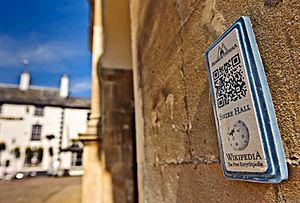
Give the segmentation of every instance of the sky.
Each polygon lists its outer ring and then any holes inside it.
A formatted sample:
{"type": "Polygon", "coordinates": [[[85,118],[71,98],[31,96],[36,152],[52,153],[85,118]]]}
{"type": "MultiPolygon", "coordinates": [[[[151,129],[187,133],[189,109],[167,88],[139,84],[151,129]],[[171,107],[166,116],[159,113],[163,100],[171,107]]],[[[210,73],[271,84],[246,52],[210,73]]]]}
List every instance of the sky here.
{"type": "Polygon", "coordinates": [[[1,4],[0,9],[0,83],[18,84],[21,72],[26,69],[31,74],[31,85],[51,87],[59,87],[60,78],[63,74],[67,74],[70,79],[70,91],[72,96],[85,97],[90,97],[91,69],[91,55],[88,46],[89,9],[88,0],[0,0],[1,4]],[[28,58],[29,64],[25,66],[21,61],[28,58]]]}

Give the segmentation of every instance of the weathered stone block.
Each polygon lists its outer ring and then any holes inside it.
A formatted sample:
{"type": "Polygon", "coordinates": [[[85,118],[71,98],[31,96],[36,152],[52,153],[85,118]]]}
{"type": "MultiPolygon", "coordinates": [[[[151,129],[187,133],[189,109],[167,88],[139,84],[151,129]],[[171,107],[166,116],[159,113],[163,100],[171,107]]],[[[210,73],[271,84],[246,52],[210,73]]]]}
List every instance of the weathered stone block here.
{"type": "Polygon", "coordinates": [[[298,167],[290,168],[290,179],[286,182],[279,185],[251,183],[247,182],[226,180],[222,174],[220,164],[207,164],[218,162],[219,154],[216,131],[204,58],[204,52],[223,31],[242,15],[248,15],[252,21],[254,30],[264,65],[284,145],[289,163],[295,166],[300,165],[299,134],[299,89],[299,38],[299,13],[297,9],[300,1],[278,1],[274,4],[263,1],[247,0],[215,1],[176,1],[147,1],[143,7],[142,18],[138,20],[137,47],[137,67],[140,74],[143,102],[143,113],[145,125],[141,127],[144,131],[144,139],[145,165],[142,165],[143,191],[144,200],[148,202],[287,202],[298,202],[299,178],[298,167]]]}
{"type": "Polygon", "coordinates": [[[112,111],[106,110],[104,113],[103,121],[104,125],[104,128],[107,130],[127,130],[131,128],[134,121],[132,116],[132,112],[129,112],[125,110],[123,112],[121,111],[112,111]]]}
{"type": "Polygon", "coordinates": [[[147,185],[146,194],[146,198],[149,203],[154,202],[186,202],[184,203],[193,202],[237,202],[235,203],[243,202],[247,203],[258,202],[266,203],[277,202],[276,185],[245,182],[239,181],[227,180],[223,175],[219,164],[197,164],[199,165],[188,164],[177,165],[171,164],[164,164],[159,166],[149,168],[147,172],[152,173],[148,175],[152,180],[147,179],[148,182],[155,185],[147,185]]]}
{"type": "Polygon", "coordinates": [[[296,203],[299,202],[300,198],[300,192],[299,194],[300,188],[300,168],[298,167],[289,167],[289,180],[280,184],[278,187],[279,187],[278,192],[278,200],[284,202],[296,203]]]}

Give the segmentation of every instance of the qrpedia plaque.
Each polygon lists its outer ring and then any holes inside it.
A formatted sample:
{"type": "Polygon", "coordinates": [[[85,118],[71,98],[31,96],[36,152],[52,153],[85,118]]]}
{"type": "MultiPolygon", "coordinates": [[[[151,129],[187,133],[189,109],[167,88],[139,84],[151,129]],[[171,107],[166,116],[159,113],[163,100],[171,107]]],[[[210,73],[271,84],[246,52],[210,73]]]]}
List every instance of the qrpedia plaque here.
{"type": "Polygon", "coordinates": [[[236,179],[249,181],[273,183],[278,183],[288,178],[288,172],[283,148],[272,101],[258,48],[249,17],[241,17],[227,30],[221,35],[211,47],[209,47],[205,53],[211,92],[213,100],[213,105],[218,136],[223,171],[225,176],[230,179],[236,179]]]}

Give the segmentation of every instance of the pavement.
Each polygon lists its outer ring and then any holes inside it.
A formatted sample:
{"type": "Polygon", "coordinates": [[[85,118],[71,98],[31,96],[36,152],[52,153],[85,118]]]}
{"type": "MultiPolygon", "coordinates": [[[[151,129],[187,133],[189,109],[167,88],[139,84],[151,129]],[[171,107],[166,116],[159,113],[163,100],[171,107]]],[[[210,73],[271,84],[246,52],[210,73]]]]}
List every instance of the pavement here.
{"type": "Polygon", "coordinates": [[[55,177],[37,177],[33,178],[25,179],[21,180],[5,181],[0,182],[0,203],[80,203],[81,195],[81,177],[63,177],[59,178],[55,177]]]}

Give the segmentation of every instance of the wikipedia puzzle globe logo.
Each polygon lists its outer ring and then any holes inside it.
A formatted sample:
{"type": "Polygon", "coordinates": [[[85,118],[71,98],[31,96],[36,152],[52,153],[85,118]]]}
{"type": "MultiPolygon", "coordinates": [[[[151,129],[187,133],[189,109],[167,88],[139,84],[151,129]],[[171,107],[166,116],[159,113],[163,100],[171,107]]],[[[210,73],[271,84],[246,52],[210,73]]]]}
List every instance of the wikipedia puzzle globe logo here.
{"type": "Polygon", "coordinates": [[[232,148],[237,151],[239,151],[243,150],[248,146],[250,138],[249,131],[247,126],[243,121],[239,120],[233,126],[228,128],[227,134],[229,143],[232,148]]]}

